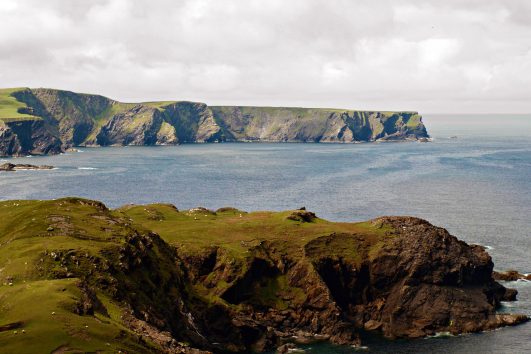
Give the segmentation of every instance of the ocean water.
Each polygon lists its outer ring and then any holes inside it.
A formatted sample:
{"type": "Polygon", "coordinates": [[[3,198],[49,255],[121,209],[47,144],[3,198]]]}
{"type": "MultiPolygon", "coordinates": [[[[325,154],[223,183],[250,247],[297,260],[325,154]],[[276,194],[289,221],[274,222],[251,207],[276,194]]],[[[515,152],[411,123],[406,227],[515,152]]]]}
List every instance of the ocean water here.
{"type": "MultiPolygon", "coordinates": [[[[429,143],[333,144],[259,144],[253,143],[209,144],[157,147],[82,148],[80,152],[55,156],[0,159],[0,163],[11,161],[18,163],[49,164],[58,168],[50,171],[20,171],[0,174],[0,199],[46,199],[67,196],[78,196],[100,200],[112,208],[128,203],[170,202],[182,209],[200,206],[211,208],[231,206],[246,210],[280,210],[305,206],[321,217],[339,221],[359,221],[383,215],[412,215],[424,218],[468,242],[488,246],[497,270],[516,269],[524,273],[531,273],[531,115],[426,115],[424,121],[434,140],[429,143]]],[[[390,341],[374,336],[363,337],[367,352],[420,353],[518,353],[531,352],[531,323],[513,328],[506,328],[486,333],[451,337],[441,337],[407,341],[390,341]]],[[[531,314],[531,282],[517,282],[507,285],[518,288],[520,301],[509,304],[502,311],[531,314]]],[[[309,353],[353,353],[360,349],[319,344],[304,348],[309,353]]]]}

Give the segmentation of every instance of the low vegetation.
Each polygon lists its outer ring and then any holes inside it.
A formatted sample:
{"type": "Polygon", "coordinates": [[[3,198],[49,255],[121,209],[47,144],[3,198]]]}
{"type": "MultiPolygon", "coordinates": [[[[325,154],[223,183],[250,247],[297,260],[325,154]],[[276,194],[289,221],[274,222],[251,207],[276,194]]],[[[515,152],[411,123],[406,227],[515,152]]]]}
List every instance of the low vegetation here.
{"type": "MultiPolygon", "coordinates": [[[[235,300],[223,292],[237,282],[250,266],[246,262],[255,255],[260,244],[267,242],[275,245],[279,251],[313,259],[329,254],[359,261],[363,256],[357,244],[347,250],[346,245],[329,247],[329,242],[324,237],[335,235],[357,236],[367,249],[387,235],[386,229],[376,223],[335,223],[317,218],[308,221],[290,219],[294,211],[278,212],[246,212],[227,207],[214,212],[203,208],[179,211],[173,205],[161,204],[127,206],[111,211],[101,203],[77,198],[65,198],[51,201],[0,201],[0,339],[3,351],[16,353],[93,351],[114,352],[144,352],[148,350],[160,351],[160,344],[138,331],[125,314],[138,311],[145,306],[154,307],[152,298],[157,288],[168,281],[166,290],[208,306],[218,305],[238,309],[245,302],[282,310],[288,308],[290,302],[302,302],[305,298],[304,291],[289,284],[285,275],[277,274],[267,277],[244,298],[235,300]],[[233,278],[216,281],[214,275],[193,284],[185,282],[184,275],[172,269],[171,256],[164,253],[174,248],[181,259],[188,260],[207,255],[214,248],[232,264],[236,265],[233,278]],[[170,262],[154,271],[133,270],[137,262],[161,263],[170,262]],[[87,301],[85,286],[93,288],[98,301],[87,301]],[[134,300],[121,292],[123,287],[136,290],[134,300]],[[160,245],[149,236],[154,231],[162,238],[160,245]],[[138,255],[149,248],[155,255],[138,255]],[[184,282],[179,287],[172,283],[184,282]],[[158,283],[149,284],[158,278],[158,283]],[[216,282],[211,287],[209,280],[216,282]]],[[[175,330],[179,325],[170,325],[167,330],[175,330]]],[[[183,335],[183,343],[190,339],[183,335]]]]}
{"type": "Polygon", "coordinates": [[[0,120],[6,122],[11,122],[17,120],[39,119],[31,114],[25,113],[21,113],[21,110],[27,109],[28,107],[25,103],[18,101],[13,95],[13,93],[24,90],[20,88],[11,88],[9,89],[0,89],[0,120]]]}

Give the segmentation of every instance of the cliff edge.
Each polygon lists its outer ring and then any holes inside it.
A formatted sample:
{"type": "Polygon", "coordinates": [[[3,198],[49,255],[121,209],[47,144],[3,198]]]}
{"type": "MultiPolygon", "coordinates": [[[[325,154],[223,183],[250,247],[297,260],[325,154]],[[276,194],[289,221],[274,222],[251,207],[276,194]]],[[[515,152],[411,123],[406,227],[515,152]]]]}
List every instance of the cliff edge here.
{"type": "Polygon", "coordinates": [[[233,141],[280,142],[313,142],[346,143],[380,141],[426,140],[429,136],[418,112],[386,112],[312,108],[221,106],[209,106],[203,103],[182,101],[131,103],[122,103],[99,95],[81,94],[68,91],[39,88],[0,89],[0,156],[36,154],[54,154],[74,146],[147,145],[169,145],[173,144],[233,141]]]}
{"type": "Polygon", "coordinates": [[[100,202],[77,198],[65,198],[51,201],[0,201],[0,296],[3,306],[0,312],[0,339],[5,352],[84,352],[119,351],[131,353],[157,352],[164,353],[261,352],[286,344],[326,340],[338,344],[361,345],[361,331],[373,331],[390,338],[417,338],[445,332],[456,334],[482,331],[528,321],[527,316],[497,312],[501,300],[515,300],[515,290],[505,288],[494,280],[492,259],[482,247],[469,245],[426,221],[410,217],[385,217],[358,223],[335,223],[324,220],[305,210],[247,213],[233,208],[180,210],[169,204],[129,205],[112,211],[100,202]]]}

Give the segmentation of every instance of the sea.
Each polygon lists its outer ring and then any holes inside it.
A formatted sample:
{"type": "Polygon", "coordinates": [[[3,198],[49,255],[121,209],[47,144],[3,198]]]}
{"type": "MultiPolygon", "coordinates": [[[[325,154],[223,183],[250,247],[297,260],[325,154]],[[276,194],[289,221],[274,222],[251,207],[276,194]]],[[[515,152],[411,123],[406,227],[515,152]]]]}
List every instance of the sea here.
{"type": "MultiPolygon", "coordinates": [[[[132,203],[168,202],[182,209],[200,206],[215,209],[226,205],[249,211],[294,209],[304,206],[322,218],[337,221],[361,221],[384,215],[410,215],[420,217],[447,229],[454,235],[467,242],[484,245],[492,257],[497,270],[515,269],[523,273],[531,273],[531,115],[443,115],[429,114],[424,116],[424,122],[434,141],[426,143],[414,142],[342,144],[286,143],[242,143],[192,144],[177,146],[82,148],[78,151],[54,156],[11,158],[0,159],[0,163],[8,162],[54,165],[54,170],[22,171],[0,174],[0,200],[15,199],[51,199],[66,196],[77,196],[104,201],[110,208],[132,203]]],[[[478,334],[454,336],[440,335],[431,338],[412,340],[389,340],[373,335],[363,335],[363,348],[340,347],[322,343],[302,347],[308,353],[355,353],[360,351],[373,353],[531,353],[531,323],[478,334]]],[[[504,285],[517,288],[519,301],[505,304],[499,311],[531,315],[531,282],[519,281],[504,285]]]]}

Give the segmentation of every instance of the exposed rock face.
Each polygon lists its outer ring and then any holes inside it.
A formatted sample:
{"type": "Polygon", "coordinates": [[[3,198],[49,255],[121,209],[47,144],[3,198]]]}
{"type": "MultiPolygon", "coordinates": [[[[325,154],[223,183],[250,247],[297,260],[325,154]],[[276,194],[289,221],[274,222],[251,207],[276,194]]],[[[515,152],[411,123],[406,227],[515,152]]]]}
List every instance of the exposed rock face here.
{"type": "MultiPolygon", "coordinates": [[[[222,250],[212,249],[201,258],[183,256],[193,281],[209,288],[220,282],[232,284],[219,295],[227,302],[239,306],[239,311],[231,311],[232,322],[239,333],[246,333],[246,345],[255,350],[261,350],[288,341],[304,342],[318,340],[327,340],[339,344],[360,344],[358,330],[380,331],[389,338],[414,338],[432,335],[438,332],[462,333],[477,332],[527,321],[528,317],[520,315],[497,314],[495,310],[502,300],[515,300],[515,290],[505,288],[492,279],[493,262],[481,246],[470,246],[451,235],[444,229],[435,227],[420,218],[386,217],[372,222],[396,230],[389,234],[389,240],[378,249],[369,251],[369,246],[361,236],[334,234],[319,238],[307,244],[304,250],[293,250],[285,254],[285,245],[264,241],[253,250],[245,265],[227,263],[222,250]],[[275,298],[260,298],[258,294],[269,288],[276,288],[275,298]],[[339,249],[347,248],[344,257],[339,249]],[[352,251],[360,256],[351,258],[352,251]],[[240,268],[247,269],[243,274],[239,273],[240,268]],[[348,249],[348,243],[356,249],[348,249]]],[[[205,317],[207,329],[211,325],[215,318],[209,320],[205,317]]]]}
{"type": "Polygon", "coordinates": [[[182,143],[205,142],[224,141],[220,127],[214,118],[211,111],[206,104],[190,102],[176,102],[165,107],[166,120],[175,128],[178,142],[182,143]]]}
{"type": "Polygon", "coordinates": [[[349,311],[359,323],[363,323],[365,327],[374,328],[379,323],[384,334],[390,337],[416,337],[435,334],[435,332],[446,331],[454,334],[479,331],[519,322],[517,318],[508,319],[495,314],[495,310],[507,290],[493,280],[492,275],[493,264],[489,256],[481,246],[470,246],[451,235],[444,229],[435,227],[423,220],[412,218],[383,218],[378,221],[391,226],[399,232],[395,239],[383,246],[367,263],[369,279],[366,289],[367,298],[361,307],[349,302],[349,311]]]}
{"type": "Polygon", "coordinates": [[[415,112],[392,112],[388,113],[325,109],[287,108],[279,107],[211,107],[213,114],[222,124],[226,131],[226,139],[237,141],[273,141],[296,142],[356,142],[381,140],[415,140],[428,135],[419,115],[415,112]]]}
{"type": "Polygon", "coordinates": [[[522,274],[515,270],[508,270],[510,271],[502,272],[493,272],[493,275],[494,279],[504,281],[513,281],[522,280],[531,281],[531,274],[522,274]]]}
{"type": "MultiPolygon", "coordinates": [[[[26,105],[18,111],[36,119],[28,118],[24,132],[12,129],[7,132],[5,127],[0,127],[0,154],[7,155],[34,153],[56,153],[74,146],[137,145],[162,145],[184,143],[235,141],[294,142],[311,142],[348,143],[368,141],[386,141],[421,140],[429,137],[419,115],[415,112],[370,112],[346,110],[324,109],[257,107],[210,107],[203,103],[191,102],[174,102],[122,103],[97,95],[90,95],[51,89],[21,89],[11,93],[17,100],[26,105]]],[[[0,117],[0,122],[6,118],[0,117]]]]}
{"type": "Polygon", "coordinates": [[[20,156],[33,155],[56,154],[62,152],[61,141],[53,132],[53,128],[46,124],[44,120],[39,119],[37,120],[29,120],[5,122],[0,121],[0,156],[20,156]]]}
{"type": "Polygon", "coordinates": [[[160,112],[153,108],[141,105],[137,105],[125,112],[114,115],[101,129],[96,138],[96,143],[101,146],[112,145],[156,145],[158,137],[157,134],[161,128],[162,122],[162,116],[160,112]]]}
{"type": "MultiPolygon", "coordinates": [[[[360,330],[377,331],[391,338],[415,338],[442,332],[459,333],[476,332],[528,321],[527,316],[495,313],[500,302],[516,294],[493,280],[492,260],[482,247],[468,245],[443,230],[415,217],[385,217],[362,223],[333,223],[320,219],[306,210],[297,210],[294,214],[311,216],[310,220],[285,218],[291,213],[244,213],[229,207],[213,212],[201,207],[181,212],[169,205],[130,206],[111,211],[100,202],[77,198],[63,198],[51,201],[31,201],[1,202],[0,216],[7,220],[0,224],[3,245],[0,254],[5,259],[14,252],[28,260],[33,270],[29,279],[26,267],[8,268],[0,275],[9,286],[1,289],[20,289],[6,295],[10,301],[31,284],[36,287],[49,281],[72,280],[77,291],[65,288],[59,292],[69,291],[70,307],[52,303],[53,312],[61,310],[61,316],[98,316],[101,320],[128,330],[103,340],[114,344],[136,338],[137,352],[189,353],[212,352],[259,352],[280,347],[279,351],[293,349],[289,342],[300,344],[326,340],[337,344],[360,345],[360,330]],[[166,239],[149,230],[157,227],[167,231],[166,239]],[[13,245],[5,240],[22,242],[13,245]]],[[[43,321],[41,315],[23,321],[43,321]]]]}
{"type": "Polygon", "coordinates": [[[85,141],[95,125],[95,120],[112,106],[113,101],[102,96],[96,95],[79,94],[67,91],[47,89],[32,89],[31,92],[34,96],[35,100],[28,102],[34,106],[40,106],[41,115],[47,118],[47,120],[55,123],[59,132],[63,145],[67,147],[80,145],[85,141]]]}

